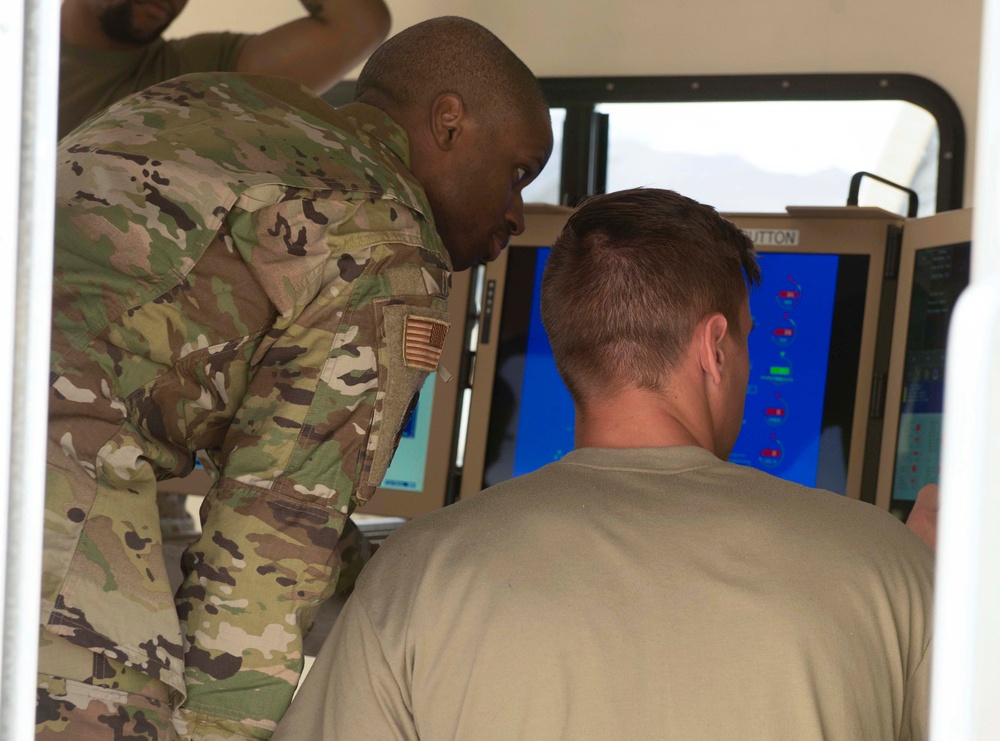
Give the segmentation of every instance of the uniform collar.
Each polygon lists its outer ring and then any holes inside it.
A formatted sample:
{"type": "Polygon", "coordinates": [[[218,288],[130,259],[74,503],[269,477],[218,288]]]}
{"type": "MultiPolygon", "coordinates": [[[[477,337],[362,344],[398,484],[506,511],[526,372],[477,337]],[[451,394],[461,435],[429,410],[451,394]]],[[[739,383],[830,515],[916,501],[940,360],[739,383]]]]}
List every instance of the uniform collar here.
{"type": "Polygon", "coordinates": [[[339,107],[336,111],[346,118],[357,128],[380,142],[402,162],[406,169],[410,171],[410,155],[408,134],[398,123],[382,110],[369,104],[355,102],[339,107]]]}

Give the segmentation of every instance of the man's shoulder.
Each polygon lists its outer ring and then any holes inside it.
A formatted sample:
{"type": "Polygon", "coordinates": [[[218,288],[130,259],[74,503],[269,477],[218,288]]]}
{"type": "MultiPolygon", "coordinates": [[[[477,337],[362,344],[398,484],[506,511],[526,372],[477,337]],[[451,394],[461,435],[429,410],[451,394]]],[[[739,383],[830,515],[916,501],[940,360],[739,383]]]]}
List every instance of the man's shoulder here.
{"type": "MultiPolygon", "coordinates": [[[[94,149],[95,143],[116,140],[116,150],[142,155],[147,148],[157,160],[204,161],[206,156],[228,172],[254,174],[248,181],[283,182],[305,188],[335,187],[339,191],[376,188],[373,164],[378,165],[389,159],[386,153],[365,145],[365,136],[352,123],[306,89],[291,83],[225,72],[183,75],[154,85],[115,104],[62,144],[79,154],[94,149]]],[[[396,171],[391,162],[384,169],[396,171]]]]}
{"type": "Polygon", "coordinates": [[[484,544],[492,537],[506,538],[504,534],[516,530],[518,518],[530,518],[533,512],[532,503],[541,504],[545,493],[552,495],[552,491],[543,487],[540,479],[545,475],[540,471],[536,471],[487,488],[471,497],[412,519],[393,533],[378,552],[408,560],[419,554],[428,555],[432,552],[455,548],[461,549],[472,543],[484,544]]]}
{"type": "MultiPolygon", "coordinates": [[[[794,539],[798,533],[813,533],[816,538],[806,541],[828,548],[832,558],[839,552],[857,554],[860,558],[881,559],[886,548],[929,570],[931,551],[898,519],[885,510],[845,495],[792,482],[751,467],[720,460],[707,451],[695,448],[676,448],[659,450],[576,450],[563,461],[583,469],[576,477],[583,481],[616,486],[615,496],[625,496],[629,486],[641,487],[648,493],[670,492],[668,507],[677,505],[687,511],[704,511],[704,517],[725,513],[728,523],[739,518],[749,526],[772,532],[775,537],[794,539]],[[611,472],[609,480],[599,479],[601,469],[611,472]]],[[[549,467],[550,475],[566,479],[570,467],[559,463],[557,468],[549,467]]]]}
{"type": "Polygon", "coordinates": [[[867,560],[881,569],[904,563],[929,577],[933,570],[933,555],[929,548],[907,528],[903,522],[889,512],[870,503],[827,490],[809,487],[781,479],[756,469],[726,463],[737,481],[742,482],[746,496],[759,503],[769,516],[801,533],[813,534],[816,548],[828,546],[833,550],[860,561],[867,560]]]}

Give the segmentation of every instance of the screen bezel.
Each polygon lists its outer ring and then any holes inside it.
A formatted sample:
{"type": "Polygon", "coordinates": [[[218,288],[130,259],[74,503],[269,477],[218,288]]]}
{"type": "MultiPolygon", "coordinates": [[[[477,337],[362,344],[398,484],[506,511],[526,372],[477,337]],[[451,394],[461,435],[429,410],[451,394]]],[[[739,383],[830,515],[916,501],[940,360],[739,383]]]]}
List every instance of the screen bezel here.
{"type": "MultiPolygon", "coordinates": [[[[875,348],[885,264],[887,227],[903,224],[902,218],[879,209],[855,208],[789,208],[786,214],[723,214],[745,230],[793,230],[798,232],[798,244],[785,246],[757,244],[758,252],[797,252],[819,254],[862,255],[869,258],[864,318],[862,324],[857,385],[849,451],[846,496],[857,499],[862,498],[862,478],[866,455],[873,454],[867,447],[869,412],[875,361],[875,348]]],[[[470,498],[482,490],[490,411],[497,360],[497,339],[503,313],[508,257],[506,250],[498,260],[487,266],[483,283],[485,291],[492,283],[492,308],[485,301],[482,323],[490,325],[489,334],[482,333],[477,345],[460,498],[470,498]]],[[[552,244],[572,210],[549,208],[526,212],[526,228],[523,234],[511,240],[510,249],[547,247],[552,244]]],[[[874,491],[867,498],[874,500],[874,491]]]]}
{"type": "Polygon", "coordinates": [[[916,256],[919,251],[972,242],[972,209],[960,209],[910,221],[904,227],[892,337],[884,414],[885,425],[881,443],[881,452],[878,472],[876,505],[884,509],[892,510],[892,495],[902,400],[903,381],[916,256]]]}
{"type": "Polygon", "coordinates": [[[512,237],[508,246],[497,259],[486,265],[483,282],[484,299],[475,352],[475,365],[471,380],[471,393],[468,418],[469,422],[463,459],[462,478],[459,499],[469,498],[480,492],[485,469],[486,448],[489,428],[489,420],[496,369],[499,333],[502,320],[508,261],[510,250],[551,245],[575,209],[541,204],[525,204],[525,229],[523,233],[512,237]]]}

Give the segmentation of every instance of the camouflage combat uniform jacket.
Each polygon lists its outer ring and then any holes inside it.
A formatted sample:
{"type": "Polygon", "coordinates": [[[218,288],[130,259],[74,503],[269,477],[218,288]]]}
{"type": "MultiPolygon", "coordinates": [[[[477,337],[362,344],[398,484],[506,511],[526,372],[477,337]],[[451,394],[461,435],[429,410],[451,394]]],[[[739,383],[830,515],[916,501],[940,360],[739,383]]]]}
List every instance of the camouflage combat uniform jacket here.
{"type": "Polygon", "coordinates": [[[265,739],[289,702],[302,665],[302,638],[315,607],[331,593],[339,567],[335,547],[346,517],[381,482],[412,400],[429,372],[435,369],[448,325],[446,300],[451,268],[421,187],[408,171],[408,142],[402,129],[375,107],[355,103],[335,110],[289,81],[214,73],[177,78],[126,99],[61,142],[59,153],[46,529],[42,625],[71,642],[125,663],[169,685],[176,705],[187,695],[181,734],[193,733],[192,718],[265,739]],[[220,476],[203,508],[203,537],[184,554],[185,579],[174,604],[164,569],[155,499],[155,479],[189,472],[193,450],[208,449],[220,476]]]}

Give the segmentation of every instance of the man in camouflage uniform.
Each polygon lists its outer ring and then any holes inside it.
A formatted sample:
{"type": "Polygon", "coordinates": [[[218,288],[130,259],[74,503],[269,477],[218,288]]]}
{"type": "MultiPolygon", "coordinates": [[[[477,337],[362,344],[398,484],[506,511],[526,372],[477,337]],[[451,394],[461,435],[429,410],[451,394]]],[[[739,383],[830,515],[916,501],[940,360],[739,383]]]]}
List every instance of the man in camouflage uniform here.
{"type": "Polygon", "coordinates": [[[214,73],[177,78],[126,99],[61,142],[59,160],[47,508],[38,715],[38,734],[78,738],[268,738],[291,698],[302,667],[302,637],[317,606],[330,595],[339,567],[335,546],[347,515],[379,485],[416,392],[437,363],[448,323],[449,272],[498,255],[510,235],[524,229],[520,191],[543,167],[553,146],[547,111],[537,80],[490,32],[464,19],[442,18],[416,25],[377,49],[359,79],[357,102],[336,111],[289,81],[214,73]],[[167,585],[155,499],[157,479],[187,473],[196,450],[207,450],[219,476],[202,509],[203,535],[184,555],[185,580],[174,599],[167,585]]]}

